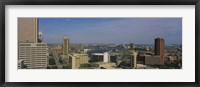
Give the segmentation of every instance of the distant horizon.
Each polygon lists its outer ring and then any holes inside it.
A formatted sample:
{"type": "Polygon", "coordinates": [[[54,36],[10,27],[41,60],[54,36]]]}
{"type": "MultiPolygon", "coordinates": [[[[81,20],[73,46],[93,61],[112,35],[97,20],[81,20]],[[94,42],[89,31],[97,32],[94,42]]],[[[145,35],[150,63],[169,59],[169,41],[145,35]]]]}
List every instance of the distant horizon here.
{"type": "MultiPolygon", "coordinates": [[[[68,43],[71,44],[112,44],[119,45],[124,44],[122,45],[128,44],[132,44],[130,43],[123,43],[125,44],[121,43],[122,44],[118,43],[120,44],[116,43],[68,43]]],[[[132,43],[135,45],[156,45],[154,44],[140,44],[132,43]]],[[[167,45],[183,45],[181,44],[164,44],[167,45]]],[[[49,44],[64,44],[62,43],[46,43],[49,44]]]]}
{"type": "Polygon", "coordinates": [[[127,44],[131,43],[140,44],[154,44],[154,39],[160,37],[158,38],[162,38],[165,40],[165,44],[181,44],[182,46],[182,18],[39,18],[39,31],[43,33],[43,42],[50,43],[62,43],[63,41],[64,36],[65,36],[69,37],[70,41],[70,43],[83,43],[88,44],[92,43],[101,44],[103,43],[108,44],[127,44]]]}

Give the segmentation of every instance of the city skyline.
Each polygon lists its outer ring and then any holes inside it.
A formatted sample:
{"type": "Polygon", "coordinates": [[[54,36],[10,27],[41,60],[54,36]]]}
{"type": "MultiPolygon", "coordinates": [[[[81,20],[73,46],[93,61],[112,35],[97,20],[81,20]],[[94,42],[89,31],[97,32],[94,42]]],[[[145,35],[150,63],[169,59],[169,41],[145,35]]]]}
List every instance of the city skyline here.
{"type": "Polygon", "coordinates": [[[70,39],[70,43],[104,43],[111,44],[109,43],[123,44],[127,43],[144,44],[153,44],[154,42],[154,38],[160,37],[165,39],[167,45],[168,44],[182,44],[182,18],[39,18],[39,29],[43,34],[43,41],[49,43],[62,43],[62,38],[67,35],[70,39]]]}
{"type": "MultiPolygon", "coordinates": [[[[160,19],[145,18],[127,18],[129,19],[121,18],[109,18],[105,19],[99,18],[84,18],[66,19],[63,21],[77,20],[74,22],[69,22],[67,29],[61,30],[52,30],[46,29],[46,32],[42,31],[39,31],[39,26],[42,21],[37,18],[18,18],[18,69],[182,69],[182,45],[166,45],[165,42],[174,40],[178,43],[179,37],[180,39],[181,32],[176,30],[171,27],[178,28],[179,24],[173,26],[172,24],[177,23],[178,19],[173,19],[168,20],[164,18],[160,19]],[[141,44],[137,45],[133,41],[138,40],[144,43],[148,43],[144,41],[154,42],[154,46],[147,45],[141,44]],[[49,38],[50,41],[54,41],[58,43],[62,42],[62,44],[52,44],[47,40],[45,41],[45,37],[49,38]],[[92,44],[82,44],[85,43],[97,43],[96,45],[92,44]],[[133,25],[138,23],[144,25],[133,25]],[[107,43],[109,44],[98,45],[103,43],[107,43]],[[137,22],[133,23],[133,19],[135,21],[137,20],[137,22]],[[61,38],[55,36],[55,35],[63,37],[61,38]],[[75,42],[81,44],[72,44],[75,42]],[[116,44],[118,43],[126,43],[124,44],[116,44]],[[155,32],[152,31],[155,27],[155,32]],[[71,27],[78,27],[75,29],[71,27]],[[158,27],[161,26],[162,30],[158,27]],[[150,40],[153,38],[155,41],[150,40]],[[67,31],[68,35],[65,35],[67,31]],[[174,37],[171,40],[170,37],[174,37]],[[157,22],[159,19],[160,23],[157,22]],[[136,37],[131,37],[134,35],[136,37]],[[61,39],[63,41],[59,41],[61,39]],[[78,40],[78,42],[75,41],[78,40]]],[[[62,19],[46,19],[47,26],[53,27],[51,25],[57,26],[58,28],[62,27],[66,28],[65,23],[63,25],[62,19]]]]}

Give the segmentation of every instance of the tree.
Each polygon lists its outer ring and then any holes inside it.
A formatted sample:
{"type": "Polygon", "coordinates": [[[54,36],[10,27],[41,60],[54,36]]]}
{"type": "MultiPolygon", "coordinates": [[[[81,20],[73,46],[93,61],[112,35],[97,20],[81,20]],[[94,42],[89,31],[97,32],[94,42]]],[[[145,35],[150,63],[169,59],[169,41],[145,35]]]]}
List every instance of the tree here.
{"type": "Polygon", "coordinates": [[[51,54],[50,52],[49,56],[53,56],[52,52],[51,54]]]}
{"type": "Polygon", "coordinates": [[[55,65],[56,64],[54,58],[49,58],[49,65],[55,65]]]}
{"type": "Polygon", "coordinates": [[[52,69],[58,69],[58,67],[56,66],[52,66],[52,69]]]}
{"type": "Polygon", "coordinates": [[[99,66],[99,64],[91,63],[93,64],[89,63],[83,63],[85,64],[81,64],[80,67],[80,68],[84,69],[82,68],[91,69],[98,68],[99,66]]]}

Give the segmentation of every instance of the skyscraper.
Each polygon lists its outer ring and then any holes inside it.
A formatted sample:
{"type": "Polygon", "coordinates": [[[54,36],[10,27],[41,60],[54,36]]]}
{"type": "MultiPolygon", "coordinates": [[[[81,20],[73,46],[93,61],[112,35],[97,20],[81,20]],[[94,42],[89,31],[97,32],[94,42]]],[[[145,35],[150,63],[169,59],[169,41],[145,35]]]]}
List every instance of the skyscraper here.
{"type": "Polygon", "coordinates": [[[36,18],[18,18],[18,42],[21,43],[37,43],[38,41],[38,19],[36,18]]]}
{"type": "Polygon", "coordinates": [[[63,55],[67,55],[68,57],[69,49],[69,38],[68,37],[64,37],[63,44],[63,55]]]}
{"type": "Polygon", "coordinates": [[[160,56],[161,60],[160,58],[160,64],[163,65],[164,63],[164,48],[165,44],[164,39],[160,38],[156,38],[155,41],[155,55],[156,55],[160,56]]]}
{"type": "Polygon", "coordinates": [[[46,43],[38,43],[38,19],[36,18],[18,18],[18,60],[22,60],[29,70],[30,69],[42,69],[47,68],[48,60],[48,47],[46,43]]]}

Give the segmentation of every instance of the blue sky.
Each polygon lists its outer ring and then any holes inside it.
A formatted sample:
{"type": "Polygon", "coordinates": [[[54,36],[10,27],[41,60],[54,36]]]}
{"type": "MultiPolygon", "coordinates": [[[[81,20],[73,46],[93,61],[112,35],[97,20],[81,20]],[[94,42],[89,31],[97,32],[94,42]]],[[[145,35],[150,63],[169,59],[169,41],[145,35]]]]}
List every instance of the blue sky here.
{"type": "Polygon", "coordinates": [[[70,38],[70,43],[110,43],[123,44],[127,43],[144,44],[154,44],[154,39],[158,37],[163,38],[165,39],[165,43],[168,44],[182,44],[182,18],[39,18],[39,29],[43,34],[43,41],[49,43],[62,43],[63,37],[66,36],[70,38]]]}

